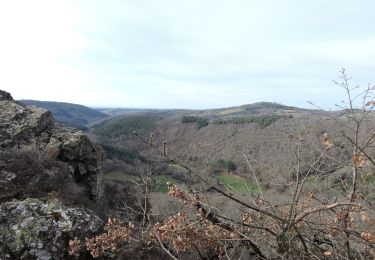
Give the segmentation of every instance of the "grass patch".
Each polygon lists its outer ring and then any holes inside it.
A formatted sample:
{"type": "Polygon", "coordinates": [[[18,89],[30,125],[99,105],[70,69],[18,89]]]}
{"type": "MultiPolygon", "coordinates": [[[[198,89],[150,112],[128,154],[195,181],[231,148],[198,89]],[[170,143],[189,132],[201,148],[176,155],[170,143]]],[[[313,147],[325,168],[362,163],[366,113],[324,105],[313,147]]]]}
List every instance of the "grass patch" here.
{"type": "Polygon", "coordinates": [[[154,192],[161,192],[165,193],[168,192],[168,187],[167,182],[173,182],[173,179],[166,176],[160,175],[156,175],[158,176],[152,176],[152,180],[155,182],[155,185],[153,189],[154,192]]]}
{"type": "Polygon", "coordinates": [[[221,174],[218,178],[226,187],[236,192],[243,193],[251,193],[258,192],[258,190],[257,186],[252,183],[251,182],[240,177],[241,176],[226,174],[221,174]]]}

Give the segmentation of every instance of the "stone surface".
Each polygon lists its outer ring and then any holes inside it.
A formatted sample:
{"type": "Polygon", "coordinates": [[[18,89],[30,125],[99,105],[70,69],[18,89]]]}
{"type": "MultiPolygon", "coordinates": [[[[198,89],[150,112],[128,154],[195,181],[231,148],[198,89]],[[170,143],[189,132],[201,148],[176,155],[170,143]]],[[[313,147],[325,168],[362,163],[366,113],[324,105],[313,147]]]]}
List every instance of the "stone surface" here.
{"type": "Polygon", "coordinates": [[[85,237],[90,237],[98,233],[103,225],[102,221],[92,212],[86,209],[80,208],[73,208],[67,207],[55,200],[51,200],[46,202],[36,199],[26,199],[22,201],[14,200],[0,205],[0,259],[65,259],[69,256],[67,251],[69,240],[77,239],[84,242],[85,237]]]}
{"type": "Polygon", "coordinates": [[[4,171],[0,171],[0,184],[7,184],[11,182],[16,178],[16,174],[10,172],[4,171]]]}
{"type": "Polygon", "coordinates": [[[10,93],[6,92],[7,91],[0,90],[0,100],[13,100],[13,99],[10,93]]]}
{"type": "MultiPolygon", "coordinates": [[[[98,233],[104,224],[95,213],[82,207],[76,208],[64,205],[63,201],[71,204],[74,200],[74,205],[93,205],[100,200],[103,192],[102,177],[102,163],[104,159],[104,153],[100,147],[91,142],[89,138],[83,133],[56,123],[51,113],[43,108],[33,107],[28,107],[12,99],[11,94],[0,90],[0,201],[4,202],[0,206],[0,260],[7,259],[67,259],[69,240],[77,239],[84,243],[84,239],[98,233]],[[69,194],[75,194],[75,198],[70,198],[69,194]]],[[[87,252],[85,256],[81,254],[80,259],[90,258],[87,252]]]]}
{"type": "Polygon", "coordinates": [[[102,173],[101,168],[104,158],[104,154],[101,148],[91,142],[87,136],[81,132],[56,123],[55,122],[51,113],[45,109],[32,106],[28,107],[16,101],[14,101],[9,93],[0,90],[0,150],[5,150],[18,149],[28,146],[32,146],[41,151],[48,151],[56,157],[55,159],[68,164],[77,183],[90,190],[90,198],[95,199],[101,197],[103,191],[102,186],[102,173]]]}

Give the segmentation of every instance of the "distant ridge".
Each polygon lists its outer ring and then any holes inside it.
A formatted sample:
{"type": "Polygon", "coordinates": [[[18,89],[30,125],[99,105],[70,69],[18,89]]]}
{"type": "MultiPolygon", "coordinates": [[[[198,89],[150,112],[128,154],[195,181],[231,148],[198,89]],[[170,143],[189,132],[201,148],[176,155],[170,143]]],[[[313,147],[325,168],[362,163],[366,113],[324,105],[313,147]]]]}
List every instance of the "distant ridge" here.
{"type": "Polygon", "coordinates": [[[201,116],[211,120],[219,120],[250,116],[261,116],[273,114],[283,116],[290,116],[288,115],[298,116],[307,113],[313,112],[314,110],[300,108],[281,104],[274,102],[259,102],[230,107],[198,110],[199,109],[169,109],[125,108],[91,108],[81,105],[64,102],[29,100],[21,100],[19,101],[27,105],[33,105],[44,108],[52,112],[56,120],[72,127],[87,131],[92,127],[106,120],[123,116],[142,115],[150,115],[162,118],[182,117],[184,115],[201,116]]]}
{"type": "Polygon", "coordinates": [[[69,126],[83,130],[87,131],[91,125],[96,123],[109,116],[108,115],[85,106],[81,105],[63,102],[46,101],[28,100],[19,100],[26,105],[31,106],[31,105],[44,108],[52,112],[56,120],[69,126]]]}

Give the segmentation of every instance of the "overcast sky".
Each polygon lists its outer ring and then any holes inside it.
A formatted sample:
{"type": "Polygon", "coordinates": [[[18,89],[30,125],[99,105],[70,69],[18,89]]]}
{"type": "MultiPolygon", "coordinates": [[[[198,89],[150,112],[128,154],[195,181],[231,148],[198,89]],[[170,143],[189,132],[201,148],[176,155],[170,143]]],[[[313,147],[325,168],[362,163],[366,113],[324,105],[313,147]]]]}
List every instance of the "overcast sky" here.
{"type": "Polygon", "coordinates": [[[68,1],[10,0],[0,2],[0,88],[12,93],[15,99],[29,99],[63,101],[93,106],[160,108],[215,108],[239,105],[262,101],[272,101],[308,108],[307,99],[326,108],[334,107],[334,103],[343,99],[342,91],[333,85],[332,80],[337,79],[340,68],[345,67],[353,77],[353,82],[366,85],[375,80],[375,1],[321,0],[259,0],[229,1],[215,0],[172,0],[86,1],[74,0],[68,1]]]}

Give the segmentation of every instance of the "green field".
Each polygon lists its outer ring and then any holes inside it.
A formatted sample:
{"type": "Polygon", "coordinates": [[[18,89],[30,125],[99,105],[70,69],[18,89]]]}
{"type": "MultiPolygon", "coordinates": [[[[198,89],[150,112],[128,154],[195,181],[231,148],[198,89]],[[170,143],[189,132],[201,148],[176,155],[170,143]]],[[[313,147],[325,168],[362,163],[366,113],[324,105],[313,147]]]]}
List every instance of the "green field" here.
{"type": "Polygon", "coordinates": [[[254,193],[258,192],[258,190],[257,186],[252,183],[251,182],[240,177],[240,176],[228,174],[221,174],[218,178],[227,188],[240,193],[254,193]]]}
{"type": "MultiPolygon", "coordinates": [[[[218,178],[227,188],[240,193],[258,193],[258,187],[250,181],[243,178],[237,175],[223,173],[218,176],[218,178]]],[[[176,180],[168,176],[158,175],[156,176],[151,176],[153,183],[152,187],[154,192],[160,192],[164,193],[168,192],[168,187],[167,182],[176,183],[176,180]]],[[[136,179],[136,176],[129,175],[123,172],[119,171],[112,171],[104,175],[104,179],[112,181],[129,182],[136,179]]]]}

